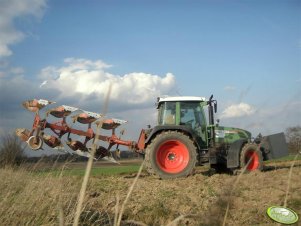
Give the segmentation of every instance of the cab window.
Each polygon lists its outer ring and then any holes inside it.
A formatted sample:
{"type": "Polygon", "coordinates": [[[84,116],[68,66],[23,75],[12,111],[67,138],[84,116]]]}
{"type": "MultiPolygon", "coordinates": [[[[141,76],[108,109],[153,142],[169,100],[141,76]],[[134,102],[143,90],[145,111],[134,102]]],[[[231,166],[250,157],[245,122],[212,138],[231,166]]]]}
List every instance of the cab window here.
{"type": "Polygon", "coordinates": [[[187,102],[183,103],[180,103],[180,124],[182,125],[186,125],[191,127],[194,129],[200,127],[204,124],[204,118],[202,114],[202,110],[200,104],[197,102],[187,102]]]}
{"type": "Polygon", "coordinates": [[[175,121],[176,115],[176,102],[165,102],[161,104],[159,108],[159,113],[158,124],[161,125],[173,125],[177,122],[175,121]]]}

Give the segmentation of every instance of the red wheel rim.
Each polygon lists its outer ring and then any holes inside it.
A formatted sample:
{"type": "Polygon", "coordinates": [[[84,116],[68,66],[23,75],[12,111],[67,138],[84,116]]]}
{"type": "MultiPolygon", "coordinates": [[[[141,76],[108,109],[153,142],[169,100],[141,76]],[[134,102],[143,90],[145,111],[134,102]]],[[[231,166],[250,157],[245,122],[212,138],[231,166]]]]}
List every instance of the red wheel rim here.
{"type": "Polygon", "coordinates": [[[258,169],[260,164],[259,159],[259,157],[255,150],[251,150],[247,152],[245,158],[245,164],[246,164],[250,161],[249,165],[247,166],[247,170],[252,171],[258,169]]]}
{"type": "Polygon", "coordinates": [[[159,148],[156,154],[156,159],[159,167],[164,171],[168,173],[178,173],[185,169],[188,164],[189,160],[189,152],[186,146],[182,142],[175,140],[171,140],[162,144],[159,148]]]}

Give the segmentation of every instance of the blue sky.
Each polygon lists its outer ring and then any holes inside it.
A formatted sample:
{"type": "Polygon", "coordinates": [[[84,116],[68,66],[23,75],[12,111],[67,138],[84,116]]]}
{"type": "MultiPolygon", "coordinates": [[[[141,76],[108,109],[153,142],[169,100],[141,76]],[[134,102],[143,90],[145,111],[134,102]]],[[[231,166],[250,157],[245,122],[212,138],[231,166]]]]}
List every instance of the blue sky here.
{"type": "Polygon", "coordinates": [[[112,97],[109,110],[111,115],[128,119],[129,123],[126,127],[129,139],[136,139],[140,129],[149,123],[154,124],[155,116],[154,103],[158,95],[187,95],[208,97],[213,93],[219,104],[218,115],[223,125],[242,127],[254,133],[271,133],[283,131],[290,126],[301,125],[301,1],[284,1],[152,1],[77,1],[55,0],[50,1],[38,0],[1,0],[0,5],[0,78],[1,112],[0,131],[9,130],[18,127],[30,127],[31,114],[22,109],[19,104],[23,99],[42,98],[54,99],[61,104],[74,104],[89,108],[88,110],[99,111],[104,95],[107,82],[112,81],[117,84],[112,97]],[[49,81],[45,86],[39,87],[43,81],[49,81]]]}

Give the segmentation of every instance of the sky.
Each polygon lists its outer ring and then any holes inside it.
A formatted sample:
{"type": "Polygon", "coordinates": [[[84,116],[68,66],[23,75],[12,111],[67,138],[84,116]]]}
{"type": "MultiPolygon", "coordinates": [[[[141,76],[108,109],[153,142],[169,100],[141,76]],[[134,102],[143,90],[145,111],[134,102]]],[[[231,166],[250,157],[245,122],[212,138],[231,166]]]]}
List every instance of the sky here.
{"type": "Polygon", "coordinates": [[[123,127],[126,131],[125,139],[137,140],[141,129],[156,124],[156,114],[155,103],[158,96],[200,96],[208,98],[212,93],[218,102],[218,112],[216,116],[222,125],[242,128],[251,131],[254,137],[260,132],[265,135],[284,131],[289,127],[301,124],[301,2],[297,0],[191,1],[178,0],[168,1],[147,0],[143,1],[125,0],[116,1],[92,0],[84,1],[50,0],[0,0],[0,133],[12,132],[16,128],[30,128],[32,124],[33,114],[22,108],[21,103],[25,100],[39,98],[56,101],[58,105],[64,104],[82,108],[89,111],[102,112],[109,84],[113,84],[107,116],[129,120],[123,127]]]}

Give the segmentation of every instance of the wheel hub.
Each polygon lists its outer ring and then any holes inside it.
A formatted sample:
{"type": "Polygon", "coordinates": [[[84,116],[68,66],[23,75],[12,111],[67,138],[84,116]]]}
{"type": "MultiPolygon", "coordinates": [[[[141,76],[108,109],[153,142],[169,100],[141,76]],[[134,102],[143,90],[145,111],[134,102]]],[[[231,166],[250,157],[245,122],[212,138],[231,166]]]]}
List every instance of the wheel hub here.
{"type": "Polygon", "coordinates": [[[161,144],[161,145],[158,149],[156,156],[157,161],[158,165],[161,169],[167,173],[179,173],[184,170],[187,166],[188,165],[190,156],[189,157],[189,152],[186,146],[181,142],[177,140],[169,140],[161,144]]]}
{"type": "Polygon", "coordinates": [[[168,156],[168,160],[173,161],[174,161],[176,157],[175,153],[169,153],[168,156]]]}

